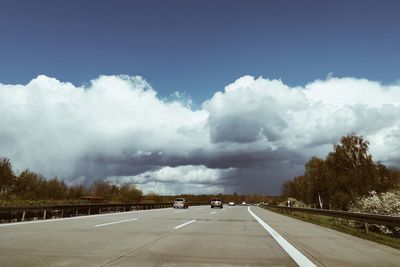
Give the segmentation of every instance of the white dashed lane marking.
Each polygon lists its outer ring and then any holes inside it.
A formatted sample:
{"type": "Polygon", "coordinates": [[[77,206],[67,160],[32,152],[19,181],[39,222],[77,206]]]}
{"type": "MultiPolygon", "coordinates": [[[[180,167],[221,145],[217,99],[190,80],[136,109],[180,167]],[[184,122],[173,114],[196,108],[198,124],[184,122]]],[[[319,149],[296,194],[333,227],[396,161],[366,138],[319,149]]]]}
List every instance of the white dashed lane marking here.
{"type": "Polygon", "coordinates": [[[197,220],[192,220],[190,221],[185,223],[177,226],[175,227],[174,228],[174,229],[178,229],[187,225],[195,222],[197,220]]]}
{"type": "Polygon", "coordinates": [[[132,218],[134,219],[129,219],[125,220],[117,221],[106,223],[94,225],[94,227],[99,227],[115,224],[122,223],[131,221],[135,221],[139,219],[136,218],[132,218]]]}

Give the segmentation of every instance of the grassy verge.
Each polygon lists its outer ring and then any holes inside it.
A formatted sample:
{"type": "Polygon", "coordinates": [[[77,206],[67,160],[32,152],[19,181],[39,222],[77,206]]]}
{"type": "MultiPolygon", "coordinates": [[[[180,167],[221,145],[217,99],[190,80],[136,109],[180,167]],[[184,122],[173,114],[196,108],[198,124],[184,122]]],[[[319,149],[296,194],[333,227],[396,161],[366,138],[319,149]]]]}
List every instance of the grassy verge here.
{"type": "Polygon", "coordinates": [[[364,228],[359,228],[351,226],[348,224],[347,220],[341,219],[335,219],[331,217],[326,216],[309,214],[296,212],[296,213],[284,214],[272,209],[267,209],[270,211],[297,219],[308,222],[328,228],[332,229],[348,234],[355,236],[372,241],[395,248],[400,250],[400,238],[397,238],[382,234],[383,233],[375,232],[371,231],[367,234],[364,228]]]}

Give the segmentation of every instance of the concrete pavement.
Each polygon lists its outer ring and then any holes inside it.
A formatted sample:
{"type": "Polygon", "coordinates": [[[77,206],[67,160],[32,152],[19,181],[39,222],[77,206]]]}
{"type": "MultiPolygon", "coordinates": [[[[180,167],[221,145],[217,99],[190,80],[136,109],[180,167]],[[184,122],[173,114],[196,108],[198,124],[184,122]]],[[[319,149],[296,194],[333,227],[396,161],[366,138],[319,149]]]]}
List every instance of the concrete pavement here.
{"type": "MultiPolygon", "coordinates": [[[[62,220],[39,221],[35,223],[0,225],[0,262],[2,266],[298,266],[294,260],[260,224],[249,212],[247,207],[240,206],[230,207],[226,206],[222,209],[212,209],[208,206],[190,207],[186,210],[165,209],[119,213],[109,215],[91,216],[62,220]]],[[[258,207],[251,207],[251,211],[266,223],[314,264],[320,266],[400,266],[400,251],[378,244],[267,211],[258,207]]]]}

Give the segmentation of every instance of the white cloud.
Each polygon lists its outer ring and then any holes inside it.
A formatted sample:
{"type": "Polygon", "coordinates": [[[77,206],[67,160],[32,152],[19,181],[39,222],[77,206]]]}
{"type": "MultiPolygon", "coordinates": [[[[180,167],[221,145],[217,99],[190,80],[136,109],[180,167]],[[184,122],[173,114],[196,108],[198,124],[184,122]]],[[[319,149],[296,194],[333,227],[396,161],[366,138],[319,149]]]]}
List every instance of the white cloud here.
{"type": "MultiPolygon", "coordinates": [[[[308,84],[303,88],[299,87],[291,88],[277,80],[270,80],[262,78],[255,79],[249,76],[244,76],[226,87],[224,92],[218,92],[209,100],[202,105],[209,113],[209,122],[211,138],[214,143],[241,143],[243,147],[252,147],[256,144],[259,149],[275,148],[284,148],[308,154],[316,151],[311,147],[320,146],[325,152],[327,144],[331,144],[338,141],[341,136],[354,132],[373,139],[377,138],[382,140],[398,131],[400,123],[400,85],[384,86],[377,82],[352,78],[329,78],[325,81],[318,81],[308,84]]],[[[381,144],[371,143],[372,149],[378,152],[381,144]]],[[[390,145],[399,148],[399,144],[395,142],[390,145]]],[[[383,160],[385,155],[378,153],[383,160]]]]}
{"type": "MultiPolygon", "coordinates": [[[[290,162],[298,158],[296,165],[313,155],[323,156],[341,136],[353,132],[364,135],[371,143],[371,150],[375,158],[391,164],[398,164],[400,148],[400,84],[385,85],[365,79],[329,77],[325,80],[318,80],[301,87],[290,87],[281,81],[245,76],[226,86],[224,91],[217,92],[197,110],[192,109],[190,97],[177,92],[171,100],[163,100],[158,97],[155,90],[141,77],[118,76],[101,76],[93,81],[86,87],[77,87],[72,84],[41,75],[25,85],[12,85],[0,84],[0,155],[10,158],[18,170],[29,168],[48,177],[58,176],[73,180],[82,175],[85,182],[106,177],[113,177],[119,181],[134,179],[145,191],[156,187],[159,192],[175,192],[181,190],[191,192],[218,192],[224,189],[224,171],[231,167],[241,171],[241,177],[232,174],[231,179],[250,179],[254,182],[272,179],[288,179],[288,171],[270,170],[274,177],[264,177],[261,170],[266,167],[283,166],[290,168],[290,162]],[[250,167],[257,169],[258,177],[246,177],[250,167]],[[274,161],[287,162],[283,164],[266,164],[274,161]]],[[[291,173],[298,174],[298,165],[291,173]]]]}
{"type": "Polygon", "coordinates": [[[135,183],[144,193],[155,192],[159,194],[165,194],[170,195],[187,193],[191,194],[220,193],[224,192],[224,189],[221,183],[223,179],[227,179],[235,172],[235,168],[223,169],[211,169],[201,165],[198,166],[190,165],[173,167],[166,166],[154,171],[147,171],[137,175],[131,176],[120,176],[108,177],[106,180],[114,184],[135,183]]]}
{"type": "Polygon", "coordinates": [[[384,85],[375,81],[370,81],[366,79],[359,79],[347,77],[343,78],[328,77],[328,80],[318,80],[306,85],[304,92],[308,99],[314,102],[318,102],[320,101],[326,104],[337,106],[360,104],[366,105],[372,107],[380,107],[389,103],[397,106],[400,105],[400,84],[384,85]]]}
{"type": "Polygon", "coordinates": [[[208,114],[204,111],[194,111],[176,101],[164,102],[158,98],[155,91],[140,77],[114,76],[102,76],[92,81],[88,88],[78,87],[41,75],[26,85],[0,85],[0,150],[2,155],[10,158],[19,169],[28,167],[47,176],[68,176],[74,173],[78,162],[84,158],[115,157],[117,158],[140,152],[171,153],[175,155],[184,155],[193,149],[202,147],[208,138],[204,127],[208,114]]]}

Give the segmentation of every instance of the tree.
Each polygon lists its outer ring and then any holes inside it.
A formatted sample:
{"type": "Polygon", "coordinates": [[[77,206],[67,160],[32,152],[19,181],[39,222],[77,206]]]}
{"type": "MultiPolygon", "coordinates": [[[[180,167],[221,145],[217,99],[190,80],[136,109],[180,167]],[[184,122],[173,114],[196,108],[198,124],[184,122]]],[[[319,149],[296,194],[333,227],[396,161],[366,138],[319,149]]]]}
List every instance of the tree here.
{"type": "Polygon", "coordinates": [[[290,196],[307,203],[311,202],[310,201],[310,195],[311,185],[308,179],[308,177],[304,176],[296,176],[293,181],[288,182],[284,184],[285,186],[285,196],[288,197],[290,196]]]}
{"type": "Polygon", "coordinates": [[[25,199],[33,200],[40,199],[46,199],[47,183],[43,176],[37,174],[28,170],[24,170],[16,179],[15,187],[13,191],[18,198],[25,199]]]}
{"type": "Polygon", "coordinates": [[[82,185],[77,185],[69,187],[68,191],[67,198],[72,199],[78,199],[82,197],[87,194],[88,194],[87,189],[82,185]]]}
{"type": "Polygon", "coordinates": [[[129,202],[140,202],[143,197],[143,193],[132,184],[128,183],[122,184],[121,186],[113,185],[107,182],[103,181],[96,181],[93,185],[91,190],[93,194],[97,196],[104,197],[104,199],[108,201],[129,202]]]}
{"type": "Polygon", "coordinates": [[[153,203],[162,202],[162,196],[161,196],[158,194],[154,192],[150,191],[144,198],[144,201],[146,201],[146,203],[153,203]]]}
{"type": "Polygon", "coordinates": [[[304,179],[307,186],[307,191],[303,192],[304,196],[300,199],[305,202],[314,204],[317,203],[323,207],[329,204],[332,185],[332,178],[331,173],[327,167],[326,162],[321,159],[316,157],[312,157],[305,165],[305,170],[304,179]]]}
{"type": "Polygon", "coordinates": [[[400,181],[400,172],[388,169],[380,162],[374,163],[372,156],[368,153],[369,143],[361,136],[351,134],[341,138],[340,143],[335,145],[333,151],[328,154],[325,159],[313,157],[305,164],[305,171],[304,175],[295,177],[294,180],[284,183],[281,191],[287,196],[291,196],[304,202],[310,204],[315,204],[320,202],[325,209],[331,207],[342,209],[347,209],[348,205],[359,197],[367,195],[369,191],[385,192],[396,187],[400,181]]]}
{"type": "Polygon", "coordinates": [[[63,180],[59,180],[57,177],[47,181],[46,192],[46,199],[66,199],[67,197],[68,191],[68,187],[63,180]]]}
{"type": "Polygon", "coordinates": [[[9,194],[12,190],[13,187],[15,183],[15,177],[14,173],[12,169],[12,165],[9,159],[7,158],[0,158],[0,196],[9,194]]]}
{"type": "Polygon", "coordinates": [[[96,181],[93,185],[91,189],[91,192],[95,195],[100,197],[104,197],[104,199],[109,201],[110,200],[112,199],[114,194],[112,186],[111,184],[107,182],[100,180],[102,181],[96,181]]]}
{"type": "Polygon", "coordinates": [[[379,161],[376,165],[378,176],[377,185],[375,189],[376,192],[378,193],[390,191],[392,189],[396,187],[396,185],[400,185],[400,171],[398,170],[393,169],[389,169],[384,165],[380,162],[379,161]]]}
{"type": "Polygon", "coordinates": [[[122,185],[121,184],[119,198],[117,199],[121,202],[130,203],[136,203],[141,201],[143,197],[143,193],[138,189],[137,189],[135,185],[130,183],[126,183],[122,185]]]}
{"type": "Polygon", "coordinates": [[[332,192],[334,192],[332,196],[337,207],[343,209],[347,209],[348,204],[359,196],[365,195],[377,186],[377,169],[372,159],[372,156],[368,153],[369,143],[363,137],[353,134],[342,137],[340,143],[334,146],[334,151],[328,154],[326,161],[327,165],[333,176],[332,192]]]}

